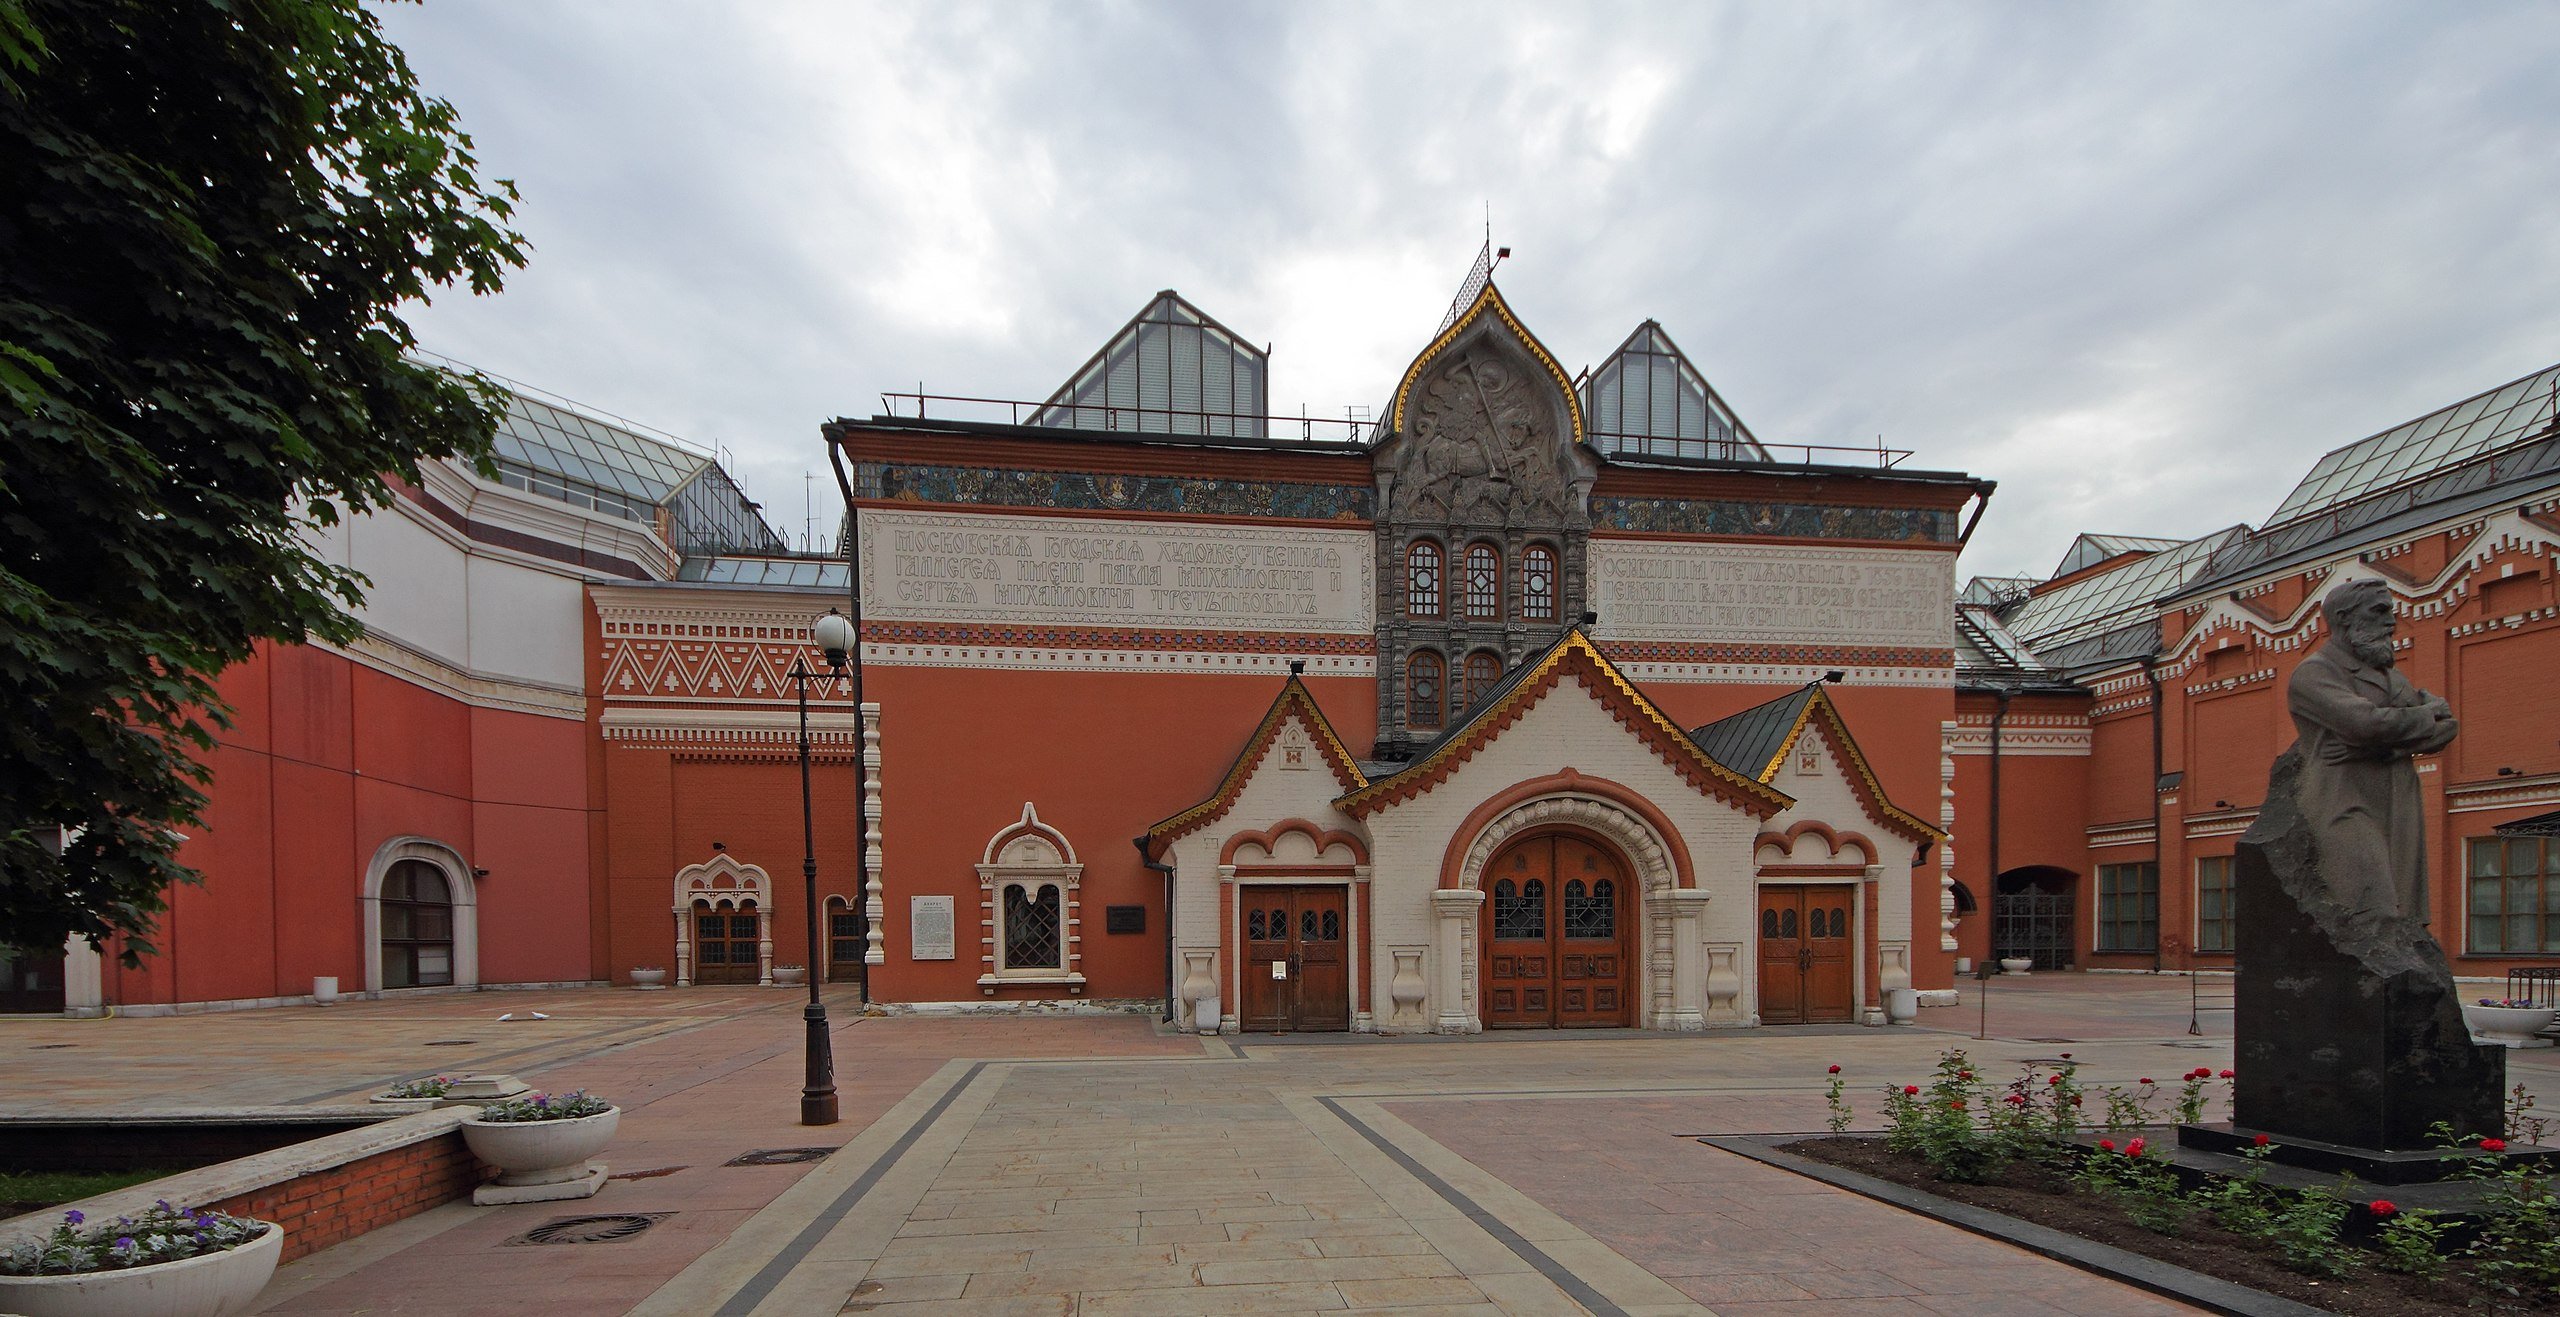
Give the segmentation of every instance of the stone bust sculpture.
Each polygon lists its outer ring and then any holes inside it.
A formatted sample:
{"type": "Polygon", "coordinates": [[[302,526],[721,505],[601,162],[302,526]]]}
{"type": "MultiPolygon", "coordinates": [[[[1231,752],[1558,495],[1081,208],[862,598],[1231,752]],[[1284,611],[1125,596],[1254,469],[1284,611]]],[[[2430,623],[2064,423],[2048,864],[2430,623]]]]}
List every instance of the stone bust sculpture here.
{"type": "Polygon", "coordinates": [[[2454,740],[2459,729],[2444,698],[2418,689],[2394,667],[2395,608],[2387,585],[2373,579],[2340,585],[2322,601],[2330,638],[2298,666],[2288,682],[2288,706],[2297,729],[2300,766],[2296,790],[2301,816],[2314,833],[2329,894],[2351,916],[2396,914],[2422,925],[2429,922],[2421,800],[2413,756],[2442,750],[2454,740]]]}

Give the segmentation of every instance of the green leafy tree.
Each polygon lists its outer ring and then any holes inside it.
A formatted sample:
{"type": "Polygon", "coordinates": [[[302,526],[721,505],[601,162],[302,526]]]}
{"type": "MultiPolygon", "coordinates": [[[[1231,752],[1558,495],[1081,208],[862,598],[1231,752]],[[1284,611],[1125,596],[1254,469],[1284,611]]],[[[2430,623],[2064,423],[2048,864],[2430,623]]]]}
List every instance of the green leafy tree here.
{"type": "Polygon", "coordinates": [[[452,106],[421,91],[404,58],[357,0],[0,0],[0,550],[0,945],[43,954],[72,936],[124,935],[128,962],[143,951],[170,884],[195,877],[177,860],[178,833],[201,827],[207,756],[228,716],[211,679],[264,641],[352,640],[363,578],[315,555],[308,529],[386,503],[428,457],[483,459],[498,416],[491,386],[414,362],[402,308],[445,286],[490,293],[525,258],[508,181],[484,181],[452,106]]]}

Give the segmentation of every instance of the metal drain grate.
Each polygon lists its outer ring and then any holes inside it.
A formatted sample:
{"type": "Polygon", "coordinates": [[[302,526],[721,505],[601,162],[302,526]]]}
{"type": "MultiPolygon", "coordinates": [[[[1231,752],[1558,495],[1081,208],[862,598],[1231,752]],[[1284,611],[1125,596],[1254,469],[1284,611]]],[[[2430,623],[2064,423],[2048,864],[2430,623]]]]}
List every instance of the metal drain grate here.
{"type": "Polygon", "coordinates": [[[555,1218],[504,1242],[509,1245],[567,1245],[607,1243],[632,1238],[648,1230],[673,1212],[605,1214],[555,1218]]]}
{"type": "Polygon", "coordinates": [[[725,1166],[749,1166],[793,1164],[820,1161],[838,1150],[833,1146],[753,1150],[728,1161],[725,1166]]]}

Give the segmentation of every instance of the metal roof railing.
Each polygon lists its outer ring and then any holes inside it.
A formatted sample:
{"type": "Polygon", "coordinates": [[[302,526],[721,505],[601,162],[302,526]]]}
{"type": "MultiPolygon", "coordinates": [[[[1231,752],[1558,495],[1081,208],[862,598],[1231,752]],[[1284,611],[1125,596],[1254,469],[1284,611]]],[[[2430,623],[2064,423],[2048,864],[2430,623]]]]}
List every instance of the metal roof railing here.
{"type": "Polygon", "coordinates": [[[1196,439],[1264,439],[1264,434],[1219,433],[1209,427],[1221,421],[1236,427],[1259,422],[1272,438],[1285,442],[1279,428],[1285,425],[1299,427],[1299,442],[1361,445],[1374,439],[1376,422],[1356,416],[1333,418],[1304,413],[1294,416],[1263,416],[1226,411],[993,398],[913,392],[882,391],[883,418],[995,423],[995,409],[1004,409],[1002,423],[1026,427],[1042,411],[1098,414],[1104,423],[1097,426],[1050,426],[1042,428],[1196,439]],[[944,415],[928,417],[928,403],[944,415]]]}
{"type": "Polygon", "coordinates": [[[1878,469],[1892,469],[1914,455],[1913,450],[1888,448],[1776,443],[1765,441],[1712,441],[1693,438],[1679,439],[1651,435],[1594,432],[1587,437],[1608,455],[1658,460],[1840,466],[1872,466],[1878,469]]]}

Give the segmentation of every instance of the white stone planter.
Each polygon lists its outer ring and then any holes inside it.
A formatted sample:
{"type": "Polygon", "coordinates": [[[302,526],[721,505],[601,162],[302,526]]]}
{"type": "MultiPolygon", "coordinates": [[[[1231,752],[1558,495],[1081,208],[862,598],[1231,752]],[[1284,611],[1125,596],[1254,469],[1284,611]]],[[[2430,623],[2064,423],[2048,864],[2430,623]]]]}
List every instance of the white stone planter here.
{"type": "Polygon", "coordinates": [[[801,986],[805,984],[807,971],[805,967],[775,967],[772,971],[772,978],[775,986],[801,986]]]}
{"type": "Polygon", "coordinates": [[[2031,973],[2033,961],[2029,958],[2003,958],[1999,961],[2003,973],[2025,975],[2031,973]]]}
{"type": "Polygon", "coordinates": [[[25,1317],[224,1317],[247,1310],[270,1280],[279,1262],[284,1231],[270,1222],[262,1235],[241,1247],[186,1259],[127,1269],[58,1276],[0,1277],[0,1311],[25,1317]]]}
{"type": "Polygon", "coordinates": [[[636,988],[655,989],[664,988],[667,971],[663,968],[635,968],[628,971],[630,983],[636,988]]]}
{"type": "Polygon", "coordinates": [[[2551,1040],[2538,1037],[2538,1032],[2554,1023],[2555,1009],[2485,1006],[2466,1003],[2462,1008],[2466,1023],[2476,1043],[2514,1048],[2551,1047],[2551,1040]]]}
{"type": "Polygon", "coordinates": [[[618,1106],[597,1115],[561,1120],[510,1122],[465,1121],[460,1127],[473,1155],[502,1171],[499,1179],[475,1192],[476,1202],[542,1201],[591,1195],[603,1182],[602,1166],[588,1160],[604,1148],[618,1128],[620,1113],[618,1106]]]}

